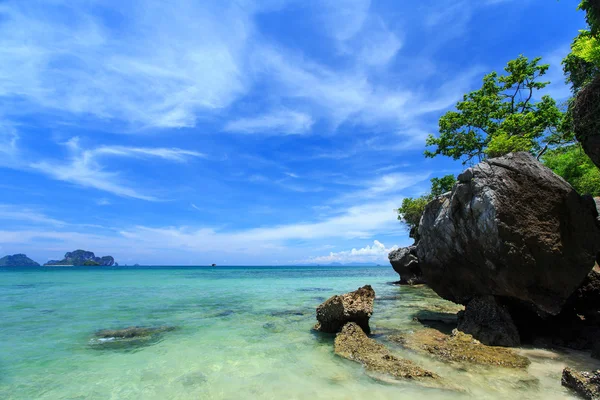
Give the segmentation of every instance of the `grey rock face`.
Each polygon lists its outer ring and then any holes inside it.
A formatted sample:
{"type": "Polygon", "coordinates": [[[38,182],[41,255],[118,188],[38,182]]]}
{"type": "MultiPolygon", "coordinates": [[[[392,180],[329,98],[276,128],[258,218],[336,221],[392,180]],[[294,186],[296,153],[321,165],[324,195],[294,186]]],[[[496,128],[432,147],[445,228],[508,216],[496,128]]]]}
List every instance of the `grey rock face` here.
{"type": "Polygon", "coordinates": [[[450,193],[443,195],[427,205],[419,227],[420,240],[417,249],[420,268],[428,285],[445,299],[464,304],[476,297],[491,295],[526,304],[541,315],[556,315],[593,267],[600,247],[600,229],[597,223],[598,212],[592,197],[581,196],[566,182],[527,153],[512,153],[505,156],[483,162],[459,175],[458,182],[450,193]]]}
{"type": "Polygon", "coordinates": [[[314,328],[319,331],[331,333],[336,333],[341,330],[344,325],[349,322],[355,322],[365,333],[370,333],[369,320],[373,312],[373,305],[375,297],[375,292],[369,284],[355,291],[341,295],[337,295],[332,297],[320,305],[316,311],[318,322],[314,328]]]}
{"type": "Polygon", "coordinates": [[[520,345],[520,338],[518,330],[507,309],[503,306],[499,304],[493,296],[485,296],[472,299],[467,305],[464,311],[459,312],[458,317],[458,330],[471,335],[476,338],[482,343],[489,346],[515,347],[520,345]]]}
{"type": "Polygon", "coordinates": [[[413,245],[413,246],[406,247],[395,250],[389,253],[388,258],[393,268],[400,276],[400,284],[406,284],[411,285],[424,283],[422,272],[419,266],[419,261],[417,257],[417,247],[413,245]]]}

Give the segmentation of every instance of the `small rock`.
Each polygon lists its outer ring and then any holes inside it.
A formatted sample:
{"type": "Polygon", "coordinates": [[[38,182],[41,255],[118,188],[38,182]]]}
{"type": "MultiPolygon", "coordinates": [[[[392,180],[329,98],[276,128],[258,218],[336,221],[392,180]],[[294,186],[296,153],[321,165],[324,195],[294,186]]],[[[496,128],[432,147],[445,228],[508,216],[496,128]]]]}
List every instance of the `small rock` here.
{"type": "Polygon", "coordinates": [[[368,337],[356,323],[350,322],[343,327],[340,333],[338,333],[335,339],[335,353],[344,358],[361,363],[369,371],[385,374],[389,375],[397,379],[406,379],[433,380],[439,378],[435,373],[426,370],[407,360],[396,357],[383,345],[368,337]]]}
{"type": "Polygon", "coordinates": [[[595,400],[600,399],[600,370],[589,372],[577,372],[568,367],[563,370],[561,383],[562,385],[571,389],[578,393],[582,397],[589,400],[595,400]]]}
{"type": "Polygon", "coordinates": [[[375,292],[369,284],[355,291],[341,295],[336,295],[330,298],[319,306],[316,311],[318,322],[313,329],[323,332],[332,333],[337,333],[347,322],[354,322],[360,326],[364,332],[370,333],[369,320],[373,312],[373,305],[375,297],[375,292]]]}
{"type": "Polygon", "coordinates": [[[394,270],[400,275],[400,279],[399,283],[402,285],[416,285],[425,283],[422,274],[417,256],[417,247],[413,245],[413,246],[406,247],[395,250],[389,253],[388,258],[394,270]]]}

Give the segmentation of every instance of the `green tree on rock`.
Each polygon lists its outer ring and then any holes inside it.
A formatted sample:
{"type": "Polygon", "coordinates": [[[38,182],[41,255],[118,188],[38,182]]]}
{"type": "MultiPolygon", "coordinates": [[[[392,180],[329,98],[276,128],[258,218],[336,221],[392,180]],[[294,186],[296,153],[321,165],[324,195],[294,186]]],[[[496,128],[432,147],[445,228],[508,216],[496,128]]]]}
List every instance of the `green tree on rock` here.
{"type": "Polygon", "coordinates": [[[435,198],[451,190],[456,180],[455,175],[447,175],[441,178],[431,178],[431,184],[432,184],[430,193],[421,196],[416,198],[404,198],[401,207],[397,210],[398,214],[398,220],[402,221],[410,229],[410,237],[415,238],[421,217],[427,204],[435,198]]]}
{"type": "Polygon", "coordinates": [[[541,58],[529,59],[521,55],[505,67],[506,75],[502,75],[492,72],[484,77],[482,87],[465,95],[462,100],[456,104],[456,110],[449,111],[439,119],[439,138],[429,134],[426,144],[435,148],[424,153],[428,157],[434,157],[441,154],[466,163],[503,155],[515,151],[539,152],[545,143],[558,142],[562,139],[560,128],[563,114],[553,99],[546,95],[537,100],[536,93],[550,83],[540,80],[547,72],[549,65],[540,63],[541,58]]]}

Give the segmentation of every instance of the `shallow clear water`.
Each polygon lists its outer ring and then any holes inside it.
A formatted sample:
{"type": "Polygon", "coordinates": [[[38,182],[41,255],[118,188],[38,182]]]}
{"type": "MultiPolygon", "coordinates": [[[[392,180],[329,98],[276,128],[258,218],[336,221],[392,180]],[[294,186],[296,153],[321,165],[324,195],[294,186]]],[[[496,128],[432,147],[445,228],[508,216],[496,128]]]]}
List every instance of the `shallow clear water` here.
{"type": "Polygon", "coordinates": [[[413,382],[383,382],[370,376],[357,364],[334,356],[331,336],[312,333],[315,307],[331,295],[351,291],[365,284],[372,284],[378,295],[372,322],[377,339],[384,341],[386,333],[420,328],[412,316],[424,309],[443,309],[449,305],[426,288],[399,287],[387,284],[398,276],[387,267],[371,267],[157,268],[86,268],[0,269],[0,399],[347,399],[411,399],[424,394],[430,399],[447,398],[451,399],[482,398],[556,399],[571,398],[570,393],[560,386],[560,372],[567,363],[582,368],[599,368],[587,354],[559,354],[531,349],[522,351],[533,360],[527,372],[443,363],[390,344],[399,355],[413,360],[459,386],[463,391],[430,389],[413,382]],[[165,333],[158,341],[131,348],[103,349],[89,345],[95,331],[106,328],[122,328],[132,326],[176,326],[177,330],[165,333]]]}

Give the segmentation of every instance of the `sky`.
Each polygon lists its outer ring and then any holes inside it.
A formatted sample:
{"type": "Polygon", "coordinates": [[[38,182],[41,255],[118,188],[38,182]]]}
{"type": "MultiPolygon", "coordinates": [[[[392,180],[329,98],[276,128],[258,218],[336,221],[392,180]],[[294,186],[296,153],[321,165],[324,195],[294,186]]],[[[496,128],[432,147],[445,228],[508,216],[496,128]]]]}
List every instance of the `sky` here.
{"type": "Polygon", "coordinates": [[[395,212],[404,197],[420,195],[429,189],[429,178],[462,171],[461,163],[442,157],[427,159],[423,156],[426,135],[437,133],[437,120],[469,91],[479,88],[483,75],[502,68],[520,53],[550,63],[547,93],[560,100],[569,96],[560,65],[573,37],[585,26],[582,12],[576,12],[577,0],[427,0],[421,1],[371,0],[142,0],[0,0],[0,254],[25,253],[38,262],[62,258],[65,252],[80,248],[115,257],[120,264],[189,265],[267,265],[363,262],[386,263],[389,250],[413,243],[395,212]]]}

